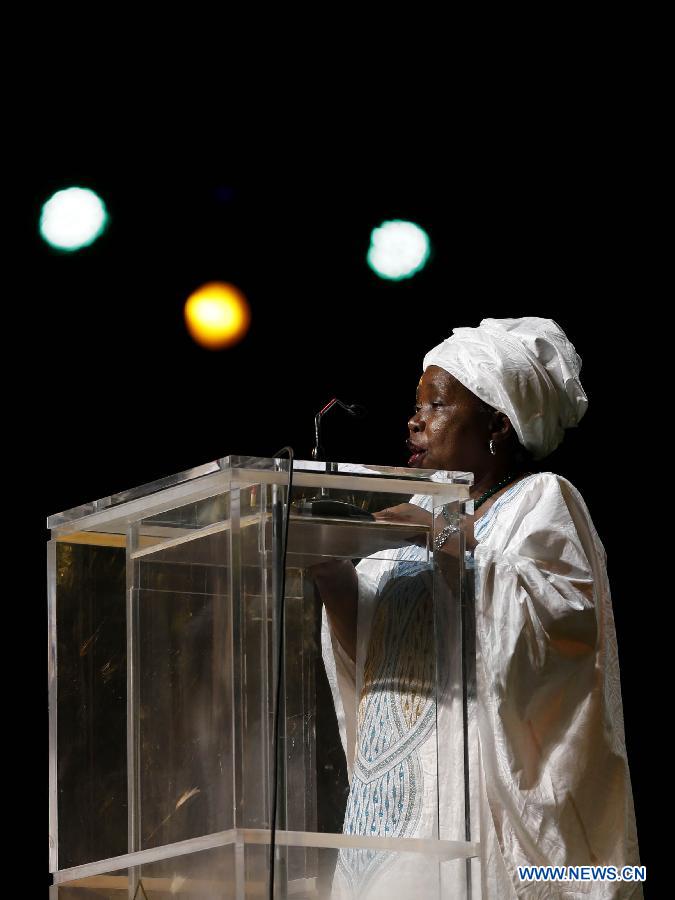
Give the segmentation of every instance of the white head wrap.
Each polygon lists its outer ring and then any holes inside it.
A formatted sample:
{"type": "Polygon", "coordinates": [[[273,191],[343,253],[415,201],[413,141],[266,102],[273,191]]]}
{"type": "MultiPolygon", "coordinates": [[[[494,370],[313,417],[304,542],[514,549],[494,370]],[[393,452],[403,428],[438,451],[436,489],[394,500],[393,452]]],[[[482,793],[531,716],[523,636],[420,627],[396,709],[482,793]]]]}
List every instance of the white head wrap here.
{"type": "Polygon", "coordinates": [[[535,459],[540,459],[553,452],[563,439],[564,429],[576,426],[586,412],[588,401],[579,379],[582,361],[558,324],[551,319],[535,317],[483,319],[478,327],[454,327],[452,336],[427,353],[422,368],[435,365],[448,372],[486,403],[507,415],[517,434],[520,443],[532,453],[535,459]]]}

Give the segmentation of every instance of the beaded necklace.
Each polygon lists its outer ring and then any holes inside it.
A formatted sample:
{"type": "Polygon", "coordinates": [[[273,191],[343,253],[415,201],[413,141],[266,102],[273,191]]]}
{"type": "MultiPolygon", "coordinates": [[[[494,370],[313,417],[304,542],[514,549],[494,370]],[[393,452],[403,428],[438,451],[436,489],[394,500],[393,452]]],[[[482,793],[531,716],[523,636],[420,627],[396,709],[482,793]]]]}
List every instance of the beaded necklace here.
{"type": "MultiPolygon", "coordinates": [[[[513,481],[520,476],[521,473],[509,473],[503,480],[482,494],[474,504],[474,512],[490,497],[502,488],[513,481]]],[[[526,476],[533,473],[524,473],[526,476]]]]}
{"type": "MultiPolygon", "coordinates": [[[[443,506],[442,511],[443,517],[449,524],[440,531],[435,538],[433,544],[435,550],[438,551],[442,548],[450,535],[456,533],[459,529],[459,525],[457,521],[449,515],[447,506],[443,506]]],[[[511,473],[497,484],[482,494],[474,504],[474,514],[478,507],[503,487],[509,484],[522,474],[527,475],[533,474],[532,473],[511,473]]]]}

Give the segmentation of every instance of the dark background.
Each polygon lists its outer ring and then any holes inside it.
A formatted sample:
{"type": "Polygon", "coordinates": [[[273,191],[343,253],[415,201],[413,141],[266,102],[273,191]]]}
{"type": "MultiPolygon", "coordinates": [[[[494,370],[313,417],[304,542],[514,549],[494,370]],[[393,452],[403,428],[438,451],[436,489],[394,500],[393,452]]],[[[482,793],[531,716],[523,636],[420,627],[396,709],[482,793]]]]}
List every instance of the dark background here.
{"type": "MultiPolygon", "coordinates": [[[[510,171],[481,167],[433,185],[371,184],[366,171],[359,182],[324,178],[257,178],[247,183],[222,177],[161,177],[149,172],[130,181],[81,170],[35,179],[24,199],[21,226],[25,311],[39,330],[37,353],[17,357],[15,377],[26,380],[31,366],[42,373],[23,396],[38,430],[32,441],[35,497],[31,500],[36,586],[30,602],[35,690],[30,699],[37,740],[46,739],[46,668],[40,635],[46,619],[42,542],[45,516],[231,453],[268,456],[287,443],[301,459],[310,457],[314,413],[332,396],[367,406],[369,417],[357,422],[335,409],[326,420],[323,440],[332,459],[405,466],[407,428],[424,353],[461,325],[477,325],[483,317],[541,315],[560,323],[584,361],[581,378],[590,402],[586,417],[542,467],[568,477],[582,492],[606,549],[618,636],[626,728],[642,862],[652,868],[648,771],[657,737],[644,704],[650,679],[650,636],[646,608],[652,597],[643,549],[646,500],[644,450],[647,440],[646,394],[632,372],[640,352],[645,309],[642,292],[652,253],[645,235],[639,184],[633,180],[616,187],[623,165],[607,153],[570,147],[563,164],[540,163],[534,145],[510,171]],[[244,342],[220,353],[194,345],[183,326],[182,311],[188,293],[211,279],[233,282],[247,295],[254,318],[244,342]],[[107,233],[91,247],[73,254],[56,253],[41,241],[36,228],[41,204],[57,189],[75,184],[94,188],[106,202],[112,219],[107,233]],[[425,269],[407,282],[383,282],[365,261],[371,229],[390,217],[412,220],[427,230],[434,250],[425,269]]],[[[45,821],[46,786],[30,825],[45,821]]]]}

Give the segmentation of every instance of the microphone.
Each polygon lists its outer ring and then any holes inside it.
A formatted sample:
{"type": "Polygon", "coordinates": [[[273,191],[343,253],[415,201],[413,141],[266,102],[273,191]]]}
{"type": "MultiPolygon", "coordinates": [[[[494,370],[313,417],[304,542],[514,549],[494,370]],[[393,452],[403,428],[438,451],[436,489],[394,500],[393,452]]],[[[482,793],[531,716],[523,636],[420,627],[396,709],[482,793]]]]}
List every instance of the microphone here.
{"type": "MultiPolygon", "coordinates": [[[[309,500],[302,501],[299,505],[299,512],[315,516],[348,518],[375,519],[370,513],[353,504],[329,498],[328,489],[322,487],[320,496],[309,500]]],[[[364,406],[357,404],[347,404],[337,398],[332,398],[315,416],[315,443],[312,453],[313,460],[324,460],[324,452],[321,442],[321,425],[323,416],[336,405],[342,408],[349,414],[357,418],[364,418],[367,414],[367,410],[364,406]]],[[[326,471],[336,471],[338,466],[326,461],[326,471]]]]}
{"type": "MultiPolygon", "coordinates": [[[[337,398],[332,398],[315,416],[315,444],[311,454],[314,460],[324,460],[324,452],[321,443],[321,424],[323,416],[332,408],[337,405],[356,418],[363,418],[367,415],[367,411],[364,406],[357,404],[346,404],[337,398]]],[[[327,465],[327,471],[329,470],[327,465]]]]}
{"type": "Polygon", "coordinates": [[[367,414],[367,410],[364,406],[357,404],[347,405],[347,408],[350,413],[358,418],[365,418],[367,414]]]}

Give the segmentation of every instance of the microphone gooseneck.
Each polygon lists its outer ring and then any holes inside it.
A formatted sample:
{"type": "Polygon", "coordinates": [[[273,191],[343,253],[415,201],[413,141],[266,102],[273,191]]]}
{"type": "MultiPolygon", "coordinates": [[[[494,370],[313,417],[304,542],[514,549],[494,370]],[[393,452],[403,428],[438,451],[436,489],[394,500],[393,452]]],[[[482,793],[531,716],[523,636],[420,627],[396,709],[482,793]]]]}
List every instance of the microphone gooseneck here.
{"type": "MultiPolygon", "coordinates": [[[[319,496],[303,501],[299,504],[298,509],[301,513],[315,516],[326,517],[373,519],[372,514],[353,504],[340,500],[331,498],[327,487],[321,487],[319,496]]],[[[364,418],[367,414],[367,409],[359,404],[347,404],[337,398],[332,398],[315,416],[315,443],[312,452],[312,459],[325,461],[326,472],[338,471],[338,463],[332,463],[326,460],[321,441],[321,425],[323,416],[336,405],[342,408],[349,414],[357,418],[364,418]]]]}
{"type": "Polygon", "coordinates": [[[312,452],[312,459],[317,460],[324,460],[324,452],[321,443],[321,424],[323,416],[332,408],[337,405],[356,418],[362,418],[366,416],[367,412],[366,408],[358,404],[347,404],[337,398],[332,398],[315,416],[315,443],[312,452]]]}

